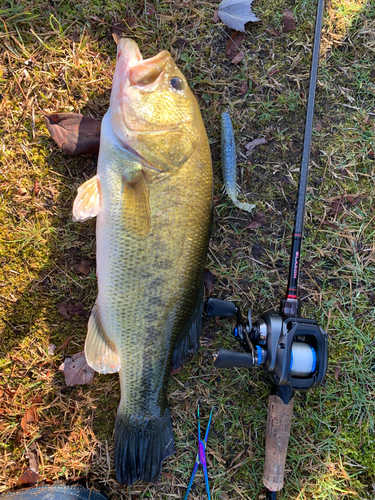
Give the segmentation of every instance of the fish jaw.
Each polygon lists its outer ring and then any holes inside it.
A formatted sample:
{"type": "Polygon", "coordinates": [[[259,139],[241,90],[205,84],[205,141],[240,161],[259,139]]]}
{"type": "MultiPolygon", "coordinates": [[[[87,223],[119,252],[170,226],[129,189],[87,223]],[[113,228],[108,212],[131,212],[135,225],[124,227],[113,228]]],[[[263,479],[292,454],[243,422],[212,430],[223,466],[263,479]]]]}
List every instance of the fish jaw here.
{"type": "Polygon", "coordinates": [[[115,73],[114,73],[110,103],[111,121],[117,131],[117,135],[126,138],[129,144],[133,138],[131,132],[126,126],[122,111],[122,105],[125,93],[130,84],[129,72],[132,67],[143,60],[143,58],[137,44],[133,40],[124,38],[120,40],[117,46],[117,55],[115,73]]]}
{"type": "Polygon", "coordinates": [[[200,142],[200,135],[196,132],[197,122],[201,121],[198,105],[185,78],[176,65],[168,51],[163,51],[153,57],[143,60],[138,48],[134,41],[126,39],[119,42],[118,49],[118,55],[110,104],[111,123],[114,132],[122,144],[130,147],[146,159],[150,163],[164,170],[175,170],[188,159],[200,142]]]}
{"type": "Polygon", "coordinates": [[[116,66],[113,82],[110,104],[112,126],[119,138],[129,144],[133,143],[137,135],[137,126],[134,127],[134,118],[129,125],[129,117],[126,115],[131,114],[132,103],[130,102],[127,90],[131,87],[137,86],[141,88],[143,92],[154,92],[162,83],[165,66],[171,57],[168,51],[164,51],[151,58],[144,60],[136,43],[130,39],[121,39],[118,44],[116,66]]]}

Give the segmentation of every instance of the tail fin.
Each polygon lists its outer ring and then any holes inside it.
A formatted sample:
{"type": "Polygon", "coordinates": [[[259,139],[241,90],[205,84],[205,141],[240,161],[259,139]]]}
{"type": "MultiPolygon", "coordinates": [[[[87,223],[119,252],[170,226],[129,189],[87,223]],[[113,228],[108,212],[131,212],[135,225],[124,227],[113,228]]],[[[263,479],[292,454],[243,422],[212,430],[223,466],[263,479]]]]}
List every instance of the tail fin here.
{"type": "Polygon", "coordinates": [[[155,420],[148,421],[138,424],[131,422],[129,416],[122,413],[120,407],[117,413],[115,427],[115,455],[116,475],[119,482],[130,487],[135,481],[139,480],[156,483],[160,475],[162,463],[165,459],[174,453],[174,440],[169,410],[168,407],[165,411],[163,416],[155,420]]]}

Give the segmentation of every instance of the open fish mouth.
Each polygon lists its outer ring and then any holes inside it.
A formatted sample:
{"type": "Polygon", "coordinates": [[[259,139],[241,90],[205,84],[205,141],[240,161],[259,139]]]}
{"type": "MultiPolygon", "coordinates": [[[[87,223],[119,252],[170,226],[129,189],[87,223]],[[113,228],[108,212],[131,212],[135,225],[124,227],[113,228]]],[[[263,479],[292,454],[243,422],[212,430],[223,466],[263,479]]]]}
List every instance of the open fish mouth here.
{"type": "Polygon", "coordinates": [[[162,81],[166,64],[170,58],[169,52],[165,50],[154,56],[144,60],[140,51],[136,43],[130,39],[121,39],[118,45],[117,56],[117,67],[120,63],[120,70],[123,80],[128,80],[128,86],[137,85],[142,86],[143,91],[153,90],[156,85],[162,81]]]}

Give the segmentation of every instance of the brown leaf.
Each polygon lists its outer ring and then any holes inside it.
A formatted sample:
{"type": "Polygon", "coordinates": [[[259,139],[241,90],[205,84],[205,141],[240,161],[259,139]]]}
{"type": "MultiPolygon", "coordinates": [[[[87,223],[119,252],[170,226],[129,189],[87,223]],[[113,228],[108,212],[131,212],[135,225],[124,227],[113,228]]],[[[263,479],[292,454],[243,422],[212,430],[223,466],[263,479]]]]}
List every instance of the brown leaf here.
{"type": "Polygon", "coordinates": [[[167,479],[172,480],[174,479],[174,476],[171,474],[163,471],[162,474],[162,476],[166,477],[167,479]]]}
{"type": "Polygon", "coordinates": [[[236,56],[237,56],[240,51],[239,47],[241,43],[246,37],[246,33],[242,33],[238,31],[235,31],[231,36],[227,44],[225,49],[225,53],[228,59],[232,61],[232,59],[236,56]]]}
{"type": "Polygon", "coordinates": [[[242,51],[240,51],[232,60],[231,62],[236,65],[245,57],[245,53],[242,51]]]}
{"type": "Polygon", "coordinates": [[[26,410],[26,411],[21,421],[21,427],[25,432],[27,424],[32,423],[37,423],[38,421],[37,408],[36,406],[33,406],[26,410]]]}
{"type": "Polygon", "coordinates": [[[215,10],[212,20],[216,23],[220,21],[220,19],[218,15],[218,10],[215,10]]]}
{"type": "Polygon", "coordinates": [[[130,29],[134,29],[137,25],[137,19],[134,17],[129,17],[123,22],[114,22],[112,25],[112,34],[115,41],[117,37],[121,37],[122,36],[124,32],[128,31],[130,29]]]}
{"type": "Polygon", "coordinates": [[[336,216],[341,213],[344,209],[344,206],[345,196],[343,195],[339,197],[334,199],[331,205],[331,215],[336,216]]]}
{"type": "Polygon", "coordinates": [[[246,81],[242,83],[240,90],[241,94],[246,94],[244,93],[248,92],[249,88],[248,84],[246,81]]]}
{"type": "Polygon", "coordinates": [[[37,473],[38,473],[39,469],[39,462],[38,457],[39,455],[37,447],[35,443],[33,441],[27,449],[27,454],[29,461],[29,468],[33,471],[37,473]]]}
{"type": "Polygon", "coordinates": [[[320,132],[323,128],[323,126],[319,123],[317,123],[314,128],[315,131],[320,132]]]}
{"type": "Polygon", "coordinates": [[[344,207],[345,202],[348,202],[352,208],[356,206],[366,197],[362,195],[359,195],[355,197],[354,197],[350,195],[343,195],[341,196],[336,198],[332,200],[330,215],[334,217],[335,217],[345,210],[345,205],[344,207]]]}
{"type": "Polygon", "coordinates": [[[73,266],[77,273],[78,272],[86,275],[89,275],[90,271],[90,262],[85,260],[86,261],[81,261],[81,263],[80,264],[76,264],[73,266]]]}
{"type": "Polygon", "coordinates": [[[271,34],[277,37],[281,37],[282,36],[280,32],[273,27],[273,26],[270,25],[264,30],[271,34]]]}
{"type": "Polygon", "coordinates": [[[87,364],[86,358],[84,352],[82,352],[72,356],[71,358],[66,358],[64,362],[60,365],[59,370],[63,372],[64,374],[66,386],[70,386],[87,384],[91,384],[93,379],[94,374],[94,370],[87,364]]]}
{"type": "Polygon", "coordinates": [[[254,244],[252,248],[252,253],[253,257],[257,260],[259,260],[259,259],[264,252],[263,246],[260,244],[254,244]]]}
{"type": "Polygon", "coordinates": [[[250,154],[254,148],[260,145],[263,145],[268,143],[268,141],[264,138],[257,138],[259,139],[255,139],[247,144],[245,146],[247,150],[246,156],[250,155],[250,154]]]}
{"type": "Polygon", "coordinates": [[[172,43],[172,45],[179,47],[184,47],[190,44],[189,40],[181,38],[176,38],[172,43]]]}
{"type": "Polygon", "coordinates": [[[80,38],[80,34],[78,30],[76,29],[75,29],[72,34],[67,37],[70,40],[76,43],[78,42],[80,38]]]}
{"type": "Polygon", "coordinates": [[[204,275],[204,284],[206,289],[208,293],[212,293],[214,291],[215,285],[215,276],[210,272],[208,268],[205,268],[204,275]]]}
{"type": "Polygon", "coordinates": [[[72,155],[89,154],[98,154],[99,150],[101,122],[90,117],[75,113],[58,113],[45,116],[46,124],[49,132],[54,140],[64,153],[72,155]]]}
{"type": "Polygon", "coordinates": [[[183,366],[179,366],[181,367],[173,368],[170,370],[170,376],[173,376],[177,374],[182,370],[183,366]]]}
{"type": "Polygon", "coordinates": [[[66,319],[70,319],[72,315],[83,315],[87,316],[88,312],[83,307],[82,303],[74,304],[69,304],[68,302],[64,302],[64,303],[57,304],[56,306],[58,310],[66,319]]]}
{"type": "Polygon", "coordinates": [[[340,364],[336,365],[335,370],[335,375],[334,375],[336,382],[339,378],[340,370],[340,365],[338,365],[340,364]]]}
{"type": "Polygon", "coordinates": [[[291,31],[295,29],[296,27],[295,17],[292,10],[288,9],[284,9],[283,24],[283,32],[286,33],[291,31]]]}
{"type": "Polygon", "coordinates": [[[64,302],[64,303],[57,304],[56,306],[58,310],[66,319],[70,319],[71,317],[71,316],[67,311],[67,307],[68,303],[64,302]]]}
{"type": "Polygon", "coordinates": [[[19,479],[19,484],[23,486],[27,486],[30,487],[36,485],[39,479],[39,474],[31,469],[32,468],[26,468],[23,473],[19,479]]]}
{"type": "Polygon", "coordinates": [[[19,187],[16,193],[17,196],[25,196],[27,193],[28,192],[26,188],[22,187],[19,187]]]}
{"type": "Polygon", "coordinates": [[[347,200],[350,204],[353,207],[357,206],[365,197],[362,195],[360,195],[354,198],[350,196],[347,196],[347,200]]]}
{"type": "Polygon", "coordinates": [[[254,229],[259,228],[266,224],[266,222],[264,218],[265,216],[263,212],[259,211],[257,213],[250,223],[245,229],[254,229]]]}
{"type": "Polygon", "coordinates": [[[38,182],[38,180],[36,180],[34,184],[33,190],[32,193],[34,196],[37,196],[40,190],[40,186],[38,182]]]}

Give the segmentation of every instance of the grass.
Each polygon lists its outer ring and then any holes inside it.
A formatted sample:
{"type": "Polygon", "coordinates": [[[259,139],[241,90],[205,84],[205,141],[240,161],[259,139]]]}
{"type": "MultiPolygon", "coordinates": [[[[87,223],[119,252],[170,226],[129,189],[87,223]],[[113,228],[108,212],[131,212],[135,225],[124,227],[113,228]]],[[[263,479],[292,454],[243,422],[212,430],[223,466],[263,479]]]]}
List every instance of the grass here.
{"type": "MultiPolygon", "coordinates": [[[[77,187],[96,172],[96,157],[68,157],[60,152],[49,137],[42,115],[48,112],[79,112],[100,119],[108,107],[116,50],[111,34],[112,24],[136,16],[138,26],[124,32],[135,39],[146,58],[164,49],[170,50],[197,96],[210,140],[213,160],[215,205],[214,224],[207,264],[215,279],[214,296],[235,300],[245,312],[251,306],[254,317],[277,306],[285,290],[302,142],[316,1],[298,0],[291,2],[256,0],[253,7],[261,22],[247,27],[247,36],[240,46],[246,57],[234,67],[223,52],[232,31],[211,21],[217,2],[154,2],[94,0],[43,1],[10,0],[0,6],[1,171],[0,242],[0,492],[16,487],[23,469],[28,466],[27,449],[33,441],[38,449],[40,482],[62,481],[97,488],[113,500],[182,498],[196,457],[196,404],[201,400],[203,430],[214,405],[213,422],[208,444],[208,468],[213,500],[265,498],[262,479],[269,382],[265,372],[213,369],[211,353],[219,347],[237,349],[228,321],[205,320],[200,351],[170,380],[169,395],[177,452],[166,461],[158,485],[136,484],[131,489],[120,486],[115,479],[113,459],[113,427],[119,392],[118,376],[96,375],[91,386],[66,388],[58,368],[65,357],[82,350],[88,321],[84,316],[61,317],[55,305],[63,302],[80,303],[89,311],[96,297],[94,222],[72,224],[71,209],[77,187]],[[237,210],[221,191],[220,138],[220,112],[228,107],[234,124],[239,164],[238,175],[242,199],[255,203],[267,223],[257,230],[246,229],[252,216],[237,210]],[[283,8],[291,7],[297,19],[297,29],[287,34],[282,33],[283,8]],[[21,419],[32,405],[37,407],[38,419],[22,430],[21,419]],[[261,136],[270,141],[245,157],[245,144],[261,136]],[[91,264],[88,276],[76,270],[82,260],[91,264]]],[[[374,162],[367,156],[375,149],[374,78],[375,3],[362,0],[331,0],[326,4],[316,103],[315,124],[308,191],[300,289],[303,315],[316,318],[329,334],[330,361],[324,386],[296,396],[285,480],[280,499],[306,500],[369,499],[374,498],[375,471],[374,278],[374,162]],[[340,210],[333,210],[334,201],[343,196],[361,197],[356,204],[343,197],[340,210]]],[[[198,474],[191,498],[201,498],[205,494],[202,474],[198,474]]]]}

